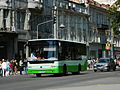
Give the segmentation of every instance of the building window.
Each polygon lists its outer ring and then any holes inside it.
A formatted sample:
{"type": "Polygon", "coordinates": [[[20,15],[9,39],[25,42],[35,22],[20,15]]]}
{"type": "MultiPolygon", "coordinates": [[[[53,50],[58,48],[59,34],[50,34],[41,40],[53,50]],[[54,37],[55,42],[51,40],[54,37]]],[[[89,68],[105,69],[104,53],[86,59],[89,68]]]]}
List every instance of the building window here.
{"type": "Polygon", "coordinates": [[[17,29],[20,30],[24,30],[25,17],[26,13],[24,12],[17,12],[17,29]]]}

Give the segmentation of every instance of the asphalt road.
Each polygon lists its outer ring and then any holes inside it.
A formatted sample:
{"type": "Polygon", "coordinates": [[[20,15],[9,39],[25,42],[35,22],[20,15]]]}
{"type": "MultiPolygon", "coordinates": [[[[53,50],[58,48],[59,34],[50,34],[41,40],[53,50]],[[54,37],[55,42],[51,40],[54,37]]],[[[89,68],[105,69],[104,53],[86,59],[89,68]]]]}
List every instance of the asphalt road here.
{"type": "Polygon", "coordinates": [[[89,71],[83,72],[82,71],[80,75],[72,75],[70,74],[66,76],[60,76],[48,75],[44,75],[41,77],[39,77],[39,78],[34,75],[20,75],[5,77],[0,77],[0,90],[120,90],[120,69],[116,70],[118,71],[104,72],[95,72],[89,71]]]}

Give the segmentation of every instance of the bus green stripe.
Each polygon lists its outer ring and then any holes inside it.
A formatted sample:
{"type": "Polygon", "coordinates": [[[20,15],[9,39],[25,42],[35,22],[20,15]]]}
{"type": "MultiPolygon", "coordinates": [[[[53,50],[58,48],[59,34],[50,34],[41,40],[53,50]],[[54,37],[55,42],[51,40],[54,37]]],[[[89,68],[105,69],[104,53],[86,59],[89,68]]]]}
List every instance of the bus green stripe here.
{"type": "MultiPolygon", "coordinates": [[[[43,73],[63,73],[63,66],[58,66],[57,68],[53,68],[43,69],[28,69],[28,72],[29,74],[40,73],[43,71],[45,72],[43,73]]],[[[66,68],[67,68],[67,72],[77,72],[78,70],[78,65],[67,65],[66,68]]],[[[83,64],[85,65],[81,65],[81,70],[83,71],[87,70],[86,65],[88,64],[83,64]]]]}

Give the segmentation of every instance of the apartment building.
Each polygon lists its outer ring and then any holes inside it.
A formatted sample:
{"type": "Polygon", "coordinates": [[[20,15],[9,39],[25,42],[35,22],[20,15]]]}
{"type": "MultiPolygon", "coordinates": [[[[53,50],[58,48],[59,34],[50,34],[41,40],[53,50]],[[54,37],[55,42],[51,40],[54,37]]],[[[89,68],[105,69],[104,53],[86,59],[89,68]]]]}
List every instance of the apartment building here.
{"type": "MultiPolygon", "coordinates": [[[[107,9],[104,9],[109,6],[107,6],[102,4],[102,8],[100,4],[91,0],[0,0],[0,58],[7,58],[11,59],[12,58],[16,58],[20,59],[25,58],[26,51],[25,48],[27,40],[32,39],[38,39],[53,38],[66,40],[75,41],[86,44],[87,48],[88,56],[94,58],[104,57],[107,56],[107,58],[110,54],[110,50],[107,51],[103,50],[104,45],[105,47],[106,41],[112,40],[111,39],[111,34],[109,26],[110,26],[110,21],[107,16],[107,9]],[[51,21],[47,23],[46,22],[46,21],[51,21]]],[[[117,38],[117,43],[119,42],[119,38],[117,38]]],[[[120,44],[115,44],[118,45],[120,44]]]]}
{"type": "Polygon", "coordinates": [[[87,37],[86,37],[88,30],[88,22],[87,7],[86,9],[85,5],[82,5],[73,1],[53,0],[0,0],[0,21],[1,19],[0,26],[0,37],[1,35],[0,42],[0,58],[7,58],[11,59],[12,58],[16,58],[20,59],[25,58],[25,47],[27,40],[31,39],[44,38],[54,38],[61,39],[78,41],[82,43],[86,43],[87,41],[87,37]],[[53,21],[49,23],[47,23],[40,25],[39,24],[50,20],[54,20],[52,19],[56,18],[56,22],[54,23],[53,21]],[[38,33],[37,31],[38,28],[38,33]],[[38,38],[37,36],[38,34],[38,38]]]}
{"type": "Polygon", "coordinates": [[[33,7],[34,11],[33,9],[34,12],[36,10],[41,11],[41,3],[36,0],[28,0],[30,1],[26,0],[0,0],[0,59],[3,58],[10,58],[8,59],[15,58],[23,58],[25,53],[25,47],[24,47],[26,43],[27,40],[30,39],[31,39],[30,25],[29,21],[30,23],[30,20],[31,16],[30,18],[31,13],[30,11],[33,7]]]}

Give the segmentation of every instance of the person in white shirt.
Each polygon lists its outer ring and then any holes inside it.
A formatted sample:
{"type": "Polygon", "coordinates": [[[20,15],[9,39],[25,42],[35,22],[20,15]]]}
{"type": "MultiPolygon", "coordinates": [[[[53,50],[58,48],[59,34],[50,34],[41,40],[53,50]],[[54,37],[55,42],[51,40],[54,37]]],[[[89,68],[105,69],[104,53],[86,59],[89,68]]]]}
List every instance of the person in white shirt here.
{"type": "Polygon", "coordinates": [[[0,61],[0,76],[2,76],[2,61],[0,61]]]}
{"type": "Polygon", "coordinates": [[[3,63],[2,64],[2,75],[3,77],[6,76],[7,64],[6,60],[4,59],[2,59],[3,63]]]}

